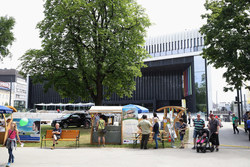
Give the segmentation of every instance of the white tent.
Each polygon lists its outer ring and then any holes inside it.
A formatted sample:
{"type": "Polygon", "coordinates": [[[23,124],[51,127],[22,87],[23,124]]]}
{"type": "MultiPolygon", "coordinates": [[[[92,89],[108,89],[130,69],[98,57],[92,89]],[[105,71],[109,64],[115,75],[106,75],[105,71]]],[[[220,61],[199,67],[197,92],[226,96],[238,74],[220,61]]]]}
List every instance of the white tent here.
{"type": "Polygon", "coordinates": [[[123,106],[92,106],[89,111],[90,114],[95,113],[122,113],[122,110],[123,106]]]}

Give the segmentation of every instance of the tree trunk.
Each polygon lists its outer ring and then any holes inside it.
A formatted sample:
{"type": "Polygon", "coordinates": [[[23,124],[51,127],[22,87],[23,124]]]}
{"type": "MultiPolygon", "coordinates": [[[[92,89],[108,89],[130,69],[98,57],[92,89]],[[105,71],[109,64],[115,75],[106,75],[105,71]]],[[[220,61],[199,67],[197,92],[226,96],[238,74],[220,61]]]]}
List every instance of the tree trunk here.
{"type": "Polygon", "coordinates": [[[94,101],[96,106],[102,106],[103,104],[103,86],[99,78],[97,81],[96,87],[97,91],[97,95],[95,96],[94,101]]]}

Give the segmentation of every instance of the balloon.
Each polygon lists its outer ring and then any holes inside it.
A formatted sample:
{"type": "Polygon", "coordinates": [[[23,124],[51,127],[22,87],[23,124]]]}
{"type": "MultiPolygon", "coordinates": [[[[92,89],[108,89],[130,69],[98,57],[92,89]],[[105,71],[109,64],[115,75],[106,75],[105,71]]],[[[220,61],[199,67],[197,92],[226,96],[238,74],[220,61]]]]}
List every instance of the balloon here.
{"type": "Polygon", "coordinates": [[[22,126],[26,126],[28,123],[28,119],[26,118],[22,118],[19,123],[21,127],[22,126]]]}

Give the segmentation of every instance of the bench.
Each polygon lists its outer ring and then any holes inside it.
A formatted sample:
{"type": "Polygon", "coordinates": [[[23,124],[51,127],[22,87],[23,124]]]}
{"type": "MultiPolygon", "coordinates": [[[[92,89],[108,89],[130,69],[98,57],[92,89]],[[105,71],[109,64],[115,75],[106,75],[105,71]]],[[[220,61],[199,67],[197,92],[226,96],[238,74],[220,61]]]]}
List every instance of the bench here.
{"type": "MultiPolygon", "coordinates": [[[[75,141],[76,143],[76,148],[80,146],[79,145],[80,131],[78,130],[62,130],[61,137],[61,138],[57,140],[59,141],[75,141]]],[[[44,141],[45,144],[45,148],[46,146],[46,141],[53,141],[52,132],[54,130],[47,130],[46,133],[46,135],[42,136],[41,145],[41,149],[44,141]]]]}
{"type": "MultiPolygon", "coordinates": [[[[171,139],[170,134],[169,136],[167,132],[160,132],[159,136],[158,137],[162,140],[160,141],[162,144],[163,149],[164,147],[164,143],[167,142],[171,142],[171,139]]],[[[130,139],[133,140],[133,147],[134,149],[137,145],[137,142],[140,141],[141,141],[141,136],[143,135],[136,133],[133,134],[136,136],[130,139]]],[[[153,134],[155,133],[151,132],[149,138],[148,143],[153,143],[154,139],[153,138],[153,134]]]]}

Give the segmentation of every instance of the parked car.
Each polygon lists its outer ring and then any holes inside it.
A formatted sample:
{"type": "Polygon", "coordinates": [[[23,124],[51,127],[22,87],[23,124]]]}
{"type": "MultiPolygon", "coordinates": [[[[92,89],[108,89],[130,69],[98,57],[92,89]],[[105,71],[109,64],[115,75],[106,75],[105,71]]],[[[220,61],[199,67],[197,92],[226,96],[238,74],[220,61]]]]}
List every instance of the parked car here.
{"type": "Polygon", "coordinates": [[[64,128],[68,128],[70,126],[74,126],[81,127],[83,125],[84,128],[90,128],[91,122],[91,116],[87,113],[73,113],[71,114],[67,114],[63,116],[60,118],[53,120],[51,124],[52,127],[55,127],[55,124],[58,123],[60,124],[60,127],[64,128]]]}

